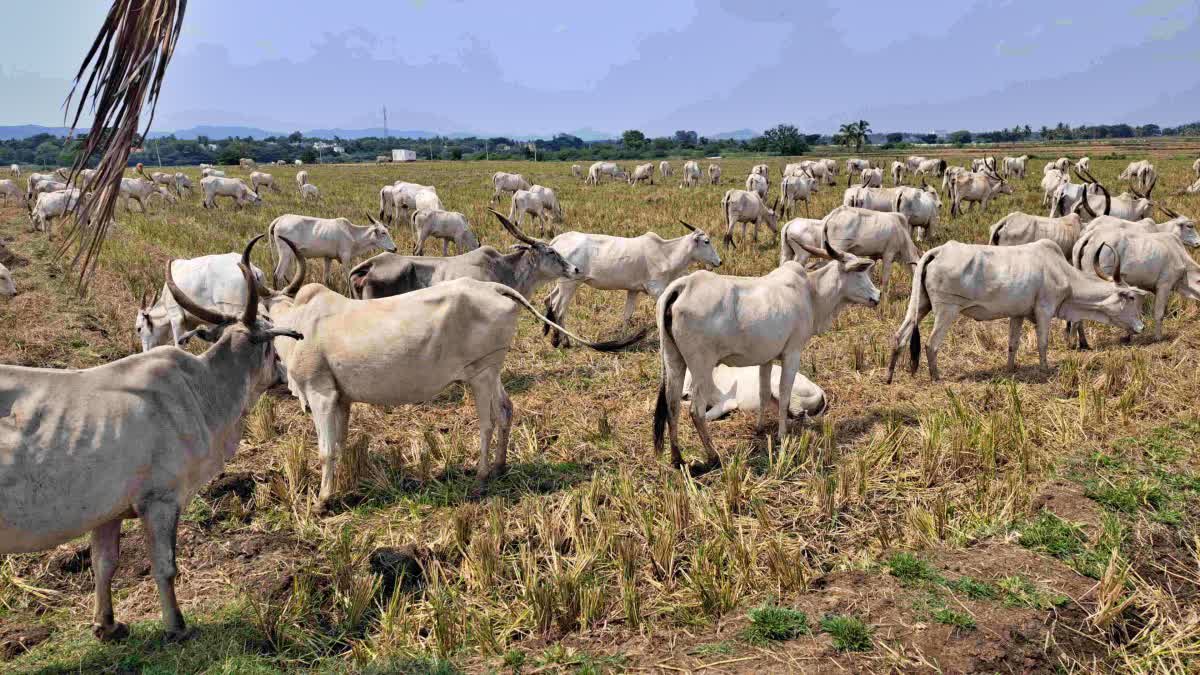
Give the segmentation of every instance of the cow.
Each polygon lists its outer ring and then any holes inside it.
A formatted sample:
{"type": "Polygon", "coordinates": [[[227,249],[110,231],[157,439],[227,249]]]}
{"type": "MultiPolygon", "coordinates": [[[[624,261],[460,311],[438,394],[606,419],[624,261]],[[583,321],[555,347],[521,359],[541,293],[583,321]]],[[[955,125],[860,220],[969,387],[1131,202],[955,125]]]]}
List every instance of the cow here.
{"type": "Polygon", "coordinates": [[[294,252],[298,251],[302,258],[320,258],[324,260],[324,278],[326,285],[330,284],[330,274],[333,260],[339,261],[349,276],[351,260],[374,248],[394,253],[396,246],[386,226],[367,213],[371,225],[355,225],[347,218],[322,218],[292,214],[284,214],[273,220],[268,229],[268,235],[276,253],[277,262],[273,275],[273,282],[277,285],[286,277],[295,259],[294,252]]]}
{"type": "MultiPolygon", "coordinates": [[[[735,410],[757,412],[761,406],[759,387],[760,368],[755,366],[737,368],[719,364],[713,371],[715,402],[710,405],[705,415],[706,420],[713,421],[723,418],[735,410]]],[[[827,410],[827,399],[824,391],[801,373],[797,372],[787,406],[788,419],[812,419],[820,417],[827,410]]],[[[774,363],[771,367],[771,400],[765,403],[778,405],[780,397],[779,386],[783,368],[774,363]]],[[[692,377],[689,370],[685,376],[681,400],[690,401],[692,377]]]]}
{"type": "MultiPolygon", "coordinates": [[[[833,238],[830,244],[840,250],[857,256],[881,261],[881,288],[887,290],[893,261],[897,261],[910,267],[915,267],[921,256],[912,239],[911,230],[907,217],[900,213],[885,213],[852,207],[839,206],[826,215],[816,233],[823,233],[833,238]]],[[[821,250],[825,242],[800,237],[801,249],[821,250]]],[[[807,258],[798,258],[799,262],[806,262],[807,258]]],[[[796,231],[793,238],[801,233],[796,231]]]]}
{"type": "Polygon", "coordinates": [[[607,176],[613,180],[627,180],[628,176],[615,162],[599,161],[593,163],[588,170],[588,176],[584,183],[595,185],[599,185],[603,176],[607,176]]]}
{"type": "Polygon", "coordinates": [[[848,187],[853,176],[860,176],[863,170],[871,168],[871,164],[869,160],[858,158],[848,158],[845,162],[845,167],[847,174],[847,185],[848,187]]]}
{"type": "Polygon", "coordinates": [[[261,197],[252,190],[240,179],[215,176],[207,176],[200,181],[203,198],[202,204],[204,208],[217,208],[216,197],[227,197],[233,199],[235,204],[239,209],[246,204],[256,204],[261,203],[261,197]]]}
{"type": "MultiPolygon", "coordinates": [[[[243,310],[235,315],[217,314],[197,306],[204,319],[217,328],[200,334],[215,343],[201,356],[168,346],[85,370],[60,370],[0,365],[0,389],[6,393],[0,424],[7,430],[0,468],[0,555],[47,550],[91,531],[91,570],[95,580],[95,612],[91,631],[102,642],[127,637],[127,626],[114,620],[111,585],[119,560],[122,519],[140,518],[160,600],[167,639],[175,641],[186,636],[186,624],[175,595],[177,526],[180,516],[198,490],[214,477],[237,450],[243,416],[267,388],[279,381],[280,372],[272,341],[279,336],[302,340],[301,333],[275,327],[257,316],[259,304],[254,293],[247,293],[243,310]]],[[[182,307],[195,305],[173,284],[168,263],[167,287],[182,307]]],[[[248,245],[242,272],[248,283],[251,278],[248,245]]]]}
{"type": "MultiPolygon", "coordinates": [[[[390,194],[392,201],[391,205],[394,211],[391,222],[396,223],[402,218],[411,222],[411,212],[420,209],[431,209],[440,210],[444,208],[436,191],[436,187],[401,181],[396,181],[390,194]]],[[[385,195],[381,190],[381,201],[385,195]]]]}
{"type": "Polygon", "coordinates": [[[249,176],[251,186],[255,193],[261,195],[261,188],[265,186],[272,191],[278,193],[282,192],[276,184],[273,175],[264,172],[252,171],[249,176]]]}
{"type": "Polygon", "coordinates": [[[903,171],[915,173],[928,158],[913,155],[906,158],[902,163],[903,171]]]}
{"type": "MultiPolygon", "coordinates": [[[[661,347],[661,381],[655,406],[653,436],[655,452],[662,454],[665,432],[669,429],[672,465],[683,465],[678,438],[678,416],[686,371],[692,374],[690,415],[708,457],[703,469],[718,464],[719,458],[708,432],[706,411],[719,400],[712,374],[718,365],[759,368],[759,409],[756,427],[764,429],[766,408],[771,398],[771,365],[780,360],[782,367],[778,392],[792,392],[804,347],[813,336],[827,329],[840,311],[849,304],[878,305],[880,296],[869,275],[873,262],[832,248],[826,236],[824,251],[834,262],[809,273],[801,263],[789,261],[762,277],[731,277],[700,270],[674,281],[657,300],[656,315],[661,347]]],[[[779,396],[778,430],[781,443],[787,433],[788,396],[779,396]]]]}
{"type": "Polygon", "coordinates": [[[893,182],[893,186],[899,186],[903,181],[904,175],[907,170],[907,165],[903,162],[897,160],[890,163],[890,174],[893,182]]]}
{"type": "Polygon", "coordinates": [[[127,212],[131,212],[130,201],[136,201],[143,213],[147,210],[146,201],[153,196],[157,196],[169,202],[173,203],[177,201],[175,195],[162,186],[150,180],[139,178],[122,178],[119,187],[119,196],[124,201],[127,212]]]}
{"type": "Polygon", "coordinates": [[[665,160],[660,161],[658,166],[661,177],[665,179],[673,175],[673,169],[669,161],[665,160]]]}
{"type": "Polygon", "coordinates": [[[1132,190],[1149,193],[1157,179],[1157,175],[1156,170],[1152,163],[1147,160],[1139,160],[1130,163],[1119,175],[1117,180],[1128,180],[1132,190]]]}
{"type": "Polygon", "coordinates": [[[995,163],[991,163],[981,172],[973,172],[961,173],[954,178],[951,183],[951,216],[961,215],[963,202],[978,204],[976,209],[986,209],[989,201],[998,194],[1013,194],[1012,184],[995,173],[995,163]]]}
{"type": "MultiPolygon", "coordinates": [[[[245,301],[248,285],[241,271],[242,254],[237,252],[202,256],[190,259],[176,259],[171,262],[172,277],[177,285],[196,304],[216,314],[234,314],[245,301]]],[[[142,351],[147,352],[156,347],[166,345],[182,345],[188,332],[208,324],[196,316],[186,312],[165,285],[152,299],[147,295],[142,298],[134,323],[134,330],[140,340],[142,351]]],[[[251,263],[250,269],[255,279],[261,281],[264,273],[251,263]]]]}
{"type": "Polygon", "coordinates": [[[239,167],[243,168],[252,169],[256,168],[256,164],[255,160],[248,158],[239,158],[239,167]]]}
{"type": "MultiPolygon", "coordinates": [[[[1154,339],[1161,340],[1163,319],[1172,290],[1194,300],[1200,300],[1200,266],[1192,258],[1175,232],[1146,232],[1131,228],[1100,228],[1089,231],[1081,238],[1074,252],[1075,267],[1082,269],[1081,261],[1096,260],[1096,274],[1118,274],[1114,268],[1120,260],[1120,274],[1125,283],[1154,295],[1153,319],[1155,324],[1154,339]]],[[[1089,349],[1082,321],[1077,326],[1080,349],[1089,349]]]]}
{"type": "Polygon", "coordinates": [[[629,184],[632,185],[645,181],[653,186],[654,164],[651,162],[636,165],[633,172],[628,179],[629,184]]]}
{"type": "Polygon", "coordinates": [[[316,185],[310,183],[306,183],[298,187],[302,202],[310,199],[315,200],[320,200],[320,191],[316,185]]]}
{"type": "Polygon", "coordinates": [[[767,207],[766,203],[757,193],[743,190],[731,189],[726,192],[721,201],[722,207],[726,222],[726,232],[724,236],[724,245],[736,247],[733,235],[734,226],[738,223],[742,223],[742,238],[745,239],[747,224],[754,223],[754,241],[757,242],[759,226],[764,224],[775,234],[778,229],[778,217],[775,209],[778,205],[778,197],[773,207],[767,207]]]}
{"type": "Polygon", "coordinates": [[[822,228],[824,223],[824,219],[800,218],[793,218],[780,227],[780,252],[779,265],[781,266],[786,262],[794,260],[803,264],[807,262],[810,256],[809,249],[820,250],[823,240],[822,228]]]}
{"type": "Polygon", "coordinates": [[[9,269],[4,265],[0,263],[0,297],[11,298],[18,294],[9,269]]]}
{"type": "Polygon", "coordinates": [[[974,172],[982,172],[988,169],[995,170],[995,158],[991,156],[984,156],[986,157],[972,159],[971,164],[971,170],[974,172]]]}
{"type": "Polygon", "coordinates": [[[31,174],[30,178],[27,182],[26,203],[32,203],[40,195],[44,193],[60,191],[69,188],[68,184],[40,174],[31,174]]]}
{"type": "Polygon", "coordinates": [[[460,255],[480,247],[478,239],[470,227],[466,216],[461,213],[441,210],[417,210],[413,216],[413,224],[419,234],[413,250],[413,255],[423,255],[425,240],[430,237],[443,239],[443,256],[448,255],[448,246],[451,241],[455,243],[457,253],[460,255]]]}
{"type": "Polygon", "coordinates": [[[969,172],[965,167],[957,166],[947,166],[942,173],[942,190],[948,199],[950,198],[952,185],[956,177],[960,174],[969,172]]]}
{"type": "Polygon", "coordinates": [[[952,241],[925,252],[914,274],[909,305],[904,319],[893,339],[887,381],[891,383],[900,351],[908,343],[911,357],[910,372],[916,374],[920,356],[919,322],[932,310],[936,316],[926,352],[931,379],[938,380],[937,351],[959,314],[981,321],[1009,318],[1008,368],[1013,369],[1025,319],[1035,320],[1040,366],[1048,368],[1047,351],[1051,322],[1055,317],[1071,321],[1086,319],[1099,321],[1137,332],[1143,329],[1138,310],[1145,292],[1122,283],[1119,266],[1112,280],[1096,279],[1085,275],[1065,260],[1057,244],[1048,240],[1008,247],[966,244],[952,241]]]}
{"type": "Polygon", "coordinates": [[[553,280],[579,278],[579,270],[546,242],[527,237],[511,221],[493,210],[504,228],[520,243],[512,253],[504,254],[488,245],[454,257],[411,257],[385,253],[377,255],[357,265],[350,273],[352,297],[369,299],[401,294],[453,279],[464,277],[505,284],[525,297],[531,297],[538,287],[553,280]]]}
{"type": "Polygon", "coordinates": [[[1080,158],[1075,164],[1076,171],[1090,172],[1090,158],[1085,156],[1080,158]]]}
{"type": "Polygon", "coordinates": [[[224,171],[220,170],[210,167],[206,167],[201,169],[201,174],[202,178],[213,177],[219,177],[221,178],[226,177],[226,173],[224,171]]]}
{"type": "Polygon", "coordinates": [[[1004,157],[1002,166],[1003,170],[1004,177],[1014,177],[1024,179],[1026,175],[1026,163],[1029,158],[1027,154],[1016,157],[1004,157]]]}
{"type": "Polygon", "coordinates": [[[1052,169],[1044,173],[1041,182],[1041,187],[1044,194],[1042,202],[1042,206],[1050,206],[1052,200],[1054,196],[1058,191],[1060,185],[1071,182],[1067,174],[1056,169],[1052,169]]]}
{"type": "Polygon", "coordinates": [[[816,161],[824,166],[824,171],[828,184],[832,185],[836,184],[836,178],[839,172],[839,165],[836,160],[829,158],[824,158],[816,161]]]}
{"type": "Polygon", "coordinates": [[[1045,239],[1054,242],[1066,259],[1070,259],[1072,248],[1082,232],[1084,225],[1080,217],[1081,208],[1061,217],[1045,217],[1019,212],[1012,212],[994,224],[989,231],[989,243],[993,246],[1013,246],[1031,243],[1045,239]]]}
{"type": "Polygon", "coordinates": [[[299,190],[303,185],[309,184],[309,173],[305,170],[300,170],[295,175],[295,181],[299,190]]]}
{"type": "MultiPolygon", "coordinates": [[[[547,221],[553,218],[554,211],[552,205],[546,203],[542,200],[541,195],[530,190],[519,190],[513,194],[508,219],[516,221],[517,225],[521,225],[526,214],[533,216],[539,222],[539,234],[544,234],[547,221]]],[[[551,225],[551,232],[555,228],[551,225]]]]}
{"type": "Polygon", "coordinates": [[[49,238],[52,233],[52,221],[58,218],[65,217],[76,210],[78,202],[82,194],[78,188],[68,188],[61,190],[39,194],[30,212],[30,217],[34,228],[45,231],[49,238]]]}
{"type": "MultiPolygon", "coordinates": [[[[577,278],[559,280],[546,300],[545,313],[551,320],[565,326],[569,305],[581,284],[600,290],[626,291],[626,296],[622,324],[627,326],[636,306],[638,295],[644,293],[656,300],[670,283],[684,274],[693,263],[719,268],[722,261],[706,232],[680,221],[689,233],[676,239],[665,240],[652,231],[633,238],[575,232],[563,233],[550,242],[551,246],[580,271],[577,278]]],[[[555,332],[550,339],[554,346],[568,346],[569,342],[562,333],[555,332]]]]}
{"type": "Polygon", "coordinates": [[[910,190],[898,191],[895,198],[894,212],[902,214],[907,218],[909,226],[913,229],[916,241],[920,241],[932,234],[933,230],[938,224],[941,205],[941,197],[937,190],[926,184],[923,177],[920,190],[910,190]]]}
{"type": "Polygon", "coordinates": [[[944,175],[947,170],[947,163],[945,159],[934,158],[922,160],[916,168],[911,170],[914,177],[921,176],[932,175],[936,177],[944,175]]]}
{"type": "Polygon", "coordinates": [[[768,192],[769,186],[767,178],[758,173],[752,173],[747,176],[745,184],[745,190],[756,194],[765,202],[768,197],[768,192]]]}
{"type": "Polygon", "coordinates": [[[515,173],[495,172],[491,177],[491,181],[493,188],[493,193],[491,197],[491,203],[498,203],[500,198],[503,193],[514,193],[519,190],[528,190],[531,184],[523,175],[515,173]]]}
{"type": "MultiPolygon", "coordinates": [[[[1072,183],[1068,181],[1061,181],[1051,197],[1051,206],[1049,217],[1054,218],[1073,213],[1078,213],[1085,223],[1098,216],[1096,210],[1102,208],[1103,212],[1099,215],[1108,215],[1112,207],[1113,200],[1104,185],[1084,179],[1077,171],[1077,176],[1084,181],[1080,183],[1072,183]],[[1094,187],[1098,192],[1092,191],[1094,187]],[[1098,206],[1102,203],[1103,207],[1098,206]]],[[[1047,176],[1052,177],[1053,173],[1044,175],[1044,182],[1047,176]]]]}
{"type": "MultiPolygon", "coordinates": [[[[21,174],[21,169],[19,165],[15,163],[9,165],[10,175],[15,178],[19,178],[21,174]]],[[[1198,175],[1200,175],[1200,169],[1197,170],[1198,175]]],[[[1200,159],[1196,161],[1200,164],[1200,159]]]]}
{"type": "Polygon", "coordinates": [[[708,164],[707,171],[710,184],[715,185],[720,184],[722,175],[722,170],[719,164],[708,164]]]}
{"type": "Polygon", "coordinates": [[[690,160],[684,163],[682,171],[682,181],[679,187],[694,187],[699,185],[702,175],[700,166],[696,161],[690,160]]]}
{"type": "Polygon", "coordinates": [[[576,178],[583,178],[584,174],[583,167],[578,164],[572,164],[571,169],[572,175],[576,178]]]}
{"type": "MultiPolygon", "coordinates": [[[[504,473],[513,410],[499,374],[517,329],[517,320],[523,308],[555,329],[566,331],[538,313],[522,295],[504,284],[467,278],[459,278],[401,295],[365,300],[350,299],[318,284],[307,284],[292,297],[265,289],[259,292],[272,296],[269,307],[275,324],[306,333],[313,340],[296,343],[284,339],[276,342],[286,368],[289,389],[312,415],[317,433],[322,473],[318,507],[326,510],[334,493],[336,461],[347,432],[352,402],[386,406],[429,402],[453,382],[470,385],[480,420],[480,454],[475,477],[481,483],[504,473]],[[493,429],[498,437],[493,447],[493,429]]],[[[604,343],[591,342],[569,333],[577,342],[600,352],[620,351],[644,338],[645,331],[628,338],[604,343]]]]}
{"type": "MultiPolygon", "coordinates": [[[[183,197],[182,188],[191,188],[191,184],[184,174],[180,173],[161,172],[157,171],[150,174],[145,173],[143,164],[138,163],[135,168],[141,176],[166,190],[173,190],[176,196],[183,197]],[[181,186],[181,179],[186,185],[181,186]]],[[[90,175],[85,176],[81,173],[79,180],[85,187],[90,180],[94,172],[90,175]]]]}
{"type": "Polygon", "coordinates": [[[1054,168],[1064,173],[1068,172],[1071,165],[1069,158],[1065,157],[1060,157],[1047,165],[1047,168],[1054,168]]]}
{"type": "Polygon", "coordinates": [[[883,169],[878,167],[874,168],[864,169],[861,173],[861,185],[864,187],[882,187],[883,183],[883,169]]]}
{"type": "Polygon", "coordinates": [[[780,217],[787,217],[797,201],[804,201],[806,214],[808,214],[811,195],[816,191],[817,179],[810,174],[805,173],[801,175],[790,175],[783,178],[780,184],[780,217]]]}
{"type": "Polygon", "coordinates": [[[0,180],[0,195],[6,203],[10,197],[15,199],[19,205],[26,206],[25,194],[13,180],[9,179],[0,180]]]}

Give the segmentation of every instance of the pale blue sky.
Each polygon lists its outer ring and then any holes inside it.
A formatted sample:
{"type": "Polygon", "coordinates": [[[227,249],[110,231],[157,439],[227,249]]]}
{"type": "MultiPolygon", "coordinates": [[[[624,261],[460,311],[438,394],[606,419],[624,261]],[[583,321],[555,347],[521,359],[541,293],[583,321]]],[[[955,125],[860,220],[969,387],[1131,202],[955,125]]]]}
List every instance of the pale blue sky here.
{"type": "MultiPolygon", "coordinates": [[[[544,135],[588,127],[614,133],[631,127],[662,135],[682,127],[710,133],[789,122],[811,132],[831,131],[841,121],[864,117],[880,130],[985,129],[1022,124],[1129,122],[1175,124],[1200,119],[1200,10],[1192,0],[958,0],[823,2],[680,0],[577,2],[492,2],[432,0],[321,2],[191,0],[178,53],[168,75],[155,129],[167,130],[205,124],[256,126],[272,130],[380,126],[380,106],[388,105],[390,128],[544,135]]],[[[59,124],[68,82],[109,3],[96,0],[57,0],[52,4],[7,3],[0,31],[0,124],[59,124]]]]}

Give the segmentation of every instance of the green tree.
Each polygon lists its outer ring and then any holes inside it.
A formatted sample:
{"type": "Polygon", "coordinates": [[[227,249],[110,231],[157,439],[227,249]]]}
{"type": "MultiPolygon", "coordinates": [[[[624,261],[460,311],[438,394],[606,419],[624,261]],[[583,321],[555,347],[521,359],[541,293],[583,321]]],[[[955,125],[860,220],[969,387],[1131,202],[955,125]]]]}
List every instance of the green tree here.
{"type": "Polygon", "coordinates": [[[953,131],[947,138],[949,142],[958,145],[971,143],[973,137],[970,131],[964,130],[953,131]]]}
{"type": "Polygon", "coordinates": [[[633,149],[640,149],[646,142],[646,136],[640,130],[633,129],[622,132],[622,143],[625,147],[633,149]]]}
{"type": "Polygon", "coordinates": [[[921,136],[921,142],[928,144],[935,144],[938,142],[938,138],[937,134],[933,133],[929,133],[921,136]]]}
{"type": "Polygon", "coordinates": [[[799,155],[809,150],[804,137],[794,125],[780,124],[763,132],[763,137],[768,148],[781,155],[799,155]]]}
{"type": "Polygon", "coordinates": [[[317,159],[317,153],[310,147],[308,148],[304,148],[300,155],[300,158],[303,163],[308,164],[316,163],[317,159]]]}
{"type": "Polygon", "coordinates": [[[300,143],[303,139],[303,134],[299,131],[295,131],[287,136],[288,141],[292,143],[300,143]]]}
{"type": "Polygon", "coordinates": [[[886,142],[893,145],[898,144],[903,142],[904,137],[903,133],[894,132],[886,134],[886,142]]]}

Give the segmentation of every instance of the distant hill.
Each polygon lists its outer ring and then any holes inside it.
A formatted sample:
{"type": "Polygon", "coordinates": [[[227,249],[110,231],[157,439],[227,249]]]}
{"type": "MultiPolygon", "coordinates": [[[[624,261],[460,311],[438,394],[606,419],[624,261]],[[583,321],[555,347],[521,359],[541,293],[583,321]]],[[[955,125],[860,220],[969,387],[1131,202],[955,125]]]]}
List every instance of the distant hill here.
{"type": "Polygon", "coordinates": [[[0,126],[0,140],[12,140],[28,138],[40,134],[50,134],[56,136],[66,136],[70,128],[62,127],[47,127],[39,125],[20,125],[18,126],[0,126]]]}

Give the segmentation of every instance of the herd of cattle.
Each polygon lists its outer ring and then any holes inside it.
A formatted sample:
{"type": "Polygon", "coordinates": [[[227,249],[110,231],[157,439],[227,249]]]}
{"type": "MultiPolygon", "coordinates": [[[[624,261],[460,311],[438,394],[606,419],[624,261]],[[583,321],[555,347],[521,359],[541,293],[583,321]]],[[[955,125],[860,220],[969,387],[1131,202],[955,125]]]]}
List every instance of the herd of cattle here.
{"type": "MultiPolygon", "coordinates": [[[[186,628],[174,594],[176,526],[181,510],[237,449],[243,416],[269,386],[284,383],[314,420],[321,463],[320,506],[334,498],[335,472],[354,402],[383,406],[428,402],[454,381],[471,386],[479,419],[478,481],[503,473],[514,411],[500,374],[523,310],[537,319],[555,347],[577,343],[602,352],[620,351],[642,340],[648,329],[608,342],[590,342],[567,329],[571,301],[581,286],[625,292],[623,323],[627,328],[640,294],[655,298],[662,371],[653,420],[653,444],[660,453],[669,436],[672,463],[683,464],[677,421],[684,397],[710,466],[720,461],[706,423],[738,408],[755,411],[760,431],[775,399],[780,439],[790,417],[819,415],[827,408],[824,392],[798,372],[805,345],[849,305],[877,306],[882,296],[870,273],[878,261],[884,289],[895,261],[912,268],[912,289],[906,314],[893,340],[888,382],[906,345],[914,374],[921,354],[919,323],[932,311],[935,322],[925,350],[931,378],[938,379],[937,352],[959,314],[978,320],[1009,319],[1008,365],[1013,367],[1025,319],[1035,321],[1040,362],[1045,368],[1051,322],[1063,318],[1070,337],[1086,348],[1084,321],[1095,321],[1140,334],[1142,297],[1153,292],[1157,337],[1171,292],[1200,299],[1200,268],[1185,248],[1200,246],[1194,222],[1152,199],[1157,175],[1150,162],[1134,162],[1120,175],[1131,187],[1116,197],[1091,174],[1089,159],[1049,161],[1041,180],[1048,216],[1012,212],[994,225],[985,244],[949,242],[922,252],[915,244],[936,229],[945,194],[951,216],[1014,191],[1009,179],[1025,177],[1027,157],[982,158],[970,168],[948,166],[944,159],[912,157],[890,164],[891,187],[884,187],[884,167],[849,158],[843,203],[822,218],[779,219],[824,186],[836,185],[841,167],[833,160],[808,160],[785,166],[774,203],[767,205],[772,176],[768,164],[754,166],[743,189],[729,189],[722,198],[727,253],[736,247],[735,227],[765,226],[780,237],[779,267],[759,278],[726,276],[693,267],[720,268],[723,259],[706,232],[683,221],[684,234],[668,240],[651,231],[634,238],[570,231],[545,242],[520,230],[527,214],[552,231],[565,218],[555,190],[502,171],[491,176],[492,203],[511,194],[509,215],[491,211],[518,244],[508,253],[480,244],[465,215],[445,209],[435,187],[400,181],[382,187],[369,224],[292,214],[277,217],[241,251],[167,262],[162,291],[142,300],[134,321],[143,352],[100,367],[73,371],[1,366],[0,477],[0,553],[42,551],[91,531],[96,588],[95,636],[121,638],[128,630],[114,619],[110,585],[117,564],[121,519],[142,519],[169,636],[180,637],[186,628]],[[251,250],[265,237],[277,263],[269,276],[251,263],[251,250]],[[409,224],[416,244],[411,255],[399,255],[389,228],[409,224]],[[329,288],[334,259],[347,270],[349,297],[329,288]],[[324,260],[324,283],[305,283],[308,260],[324,260]],[[213,344],[199,357],[178,348],[194,336],[213,344]],[[442,258],[419,255],[430,237],[443,240],[442,258]],[[528,300],[546,284],[554,284],[540,312],[528,300]],[[359,255],[383,251],[352,267],[359,255]],[[942,193],[926,180],[942,178],[942,193]],[[1150,219],[1156,208],[1168,219],[1150,219]]],[[[0,193],[26,203],[35,228],[46,230],[88,195],[90,172],[28,175],[24,191],[12,180],[0,181],[0,193]]],[[[205,208],[223,196],[242,206],[279,187],[271,175],[254,169],[247,182],[206,166],[201,184],[205,208]]],[[[120,184],[125,203],[185,199],[193,187],[184,173],[148,173],[140,166],[120,184]]],[[[604,179],[653,182],[655,165],[642,163],[629,173],[610,161],[571,169],[590,186],[604,179]]],[[[699,163],[688,160],[683,166],[681,188],[695,187],[705,175],[699,163]]],[[[301,169],[295,183],[305,198],[320,196],[301,169]]],[[[720,165],[709,165],[708,180],[720,183],[720,165]]],[[[669,161],[657,165],[662,179],[674,175],[669,161]]]]}

